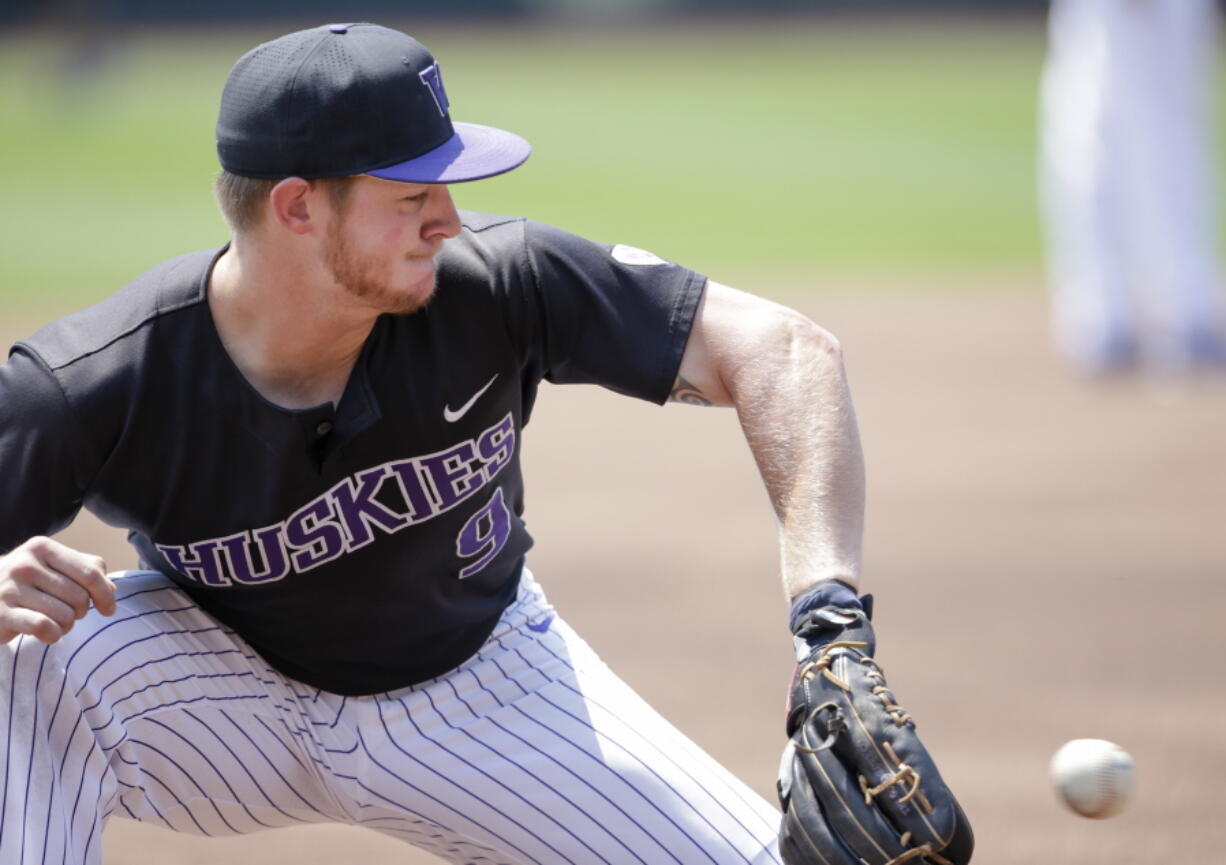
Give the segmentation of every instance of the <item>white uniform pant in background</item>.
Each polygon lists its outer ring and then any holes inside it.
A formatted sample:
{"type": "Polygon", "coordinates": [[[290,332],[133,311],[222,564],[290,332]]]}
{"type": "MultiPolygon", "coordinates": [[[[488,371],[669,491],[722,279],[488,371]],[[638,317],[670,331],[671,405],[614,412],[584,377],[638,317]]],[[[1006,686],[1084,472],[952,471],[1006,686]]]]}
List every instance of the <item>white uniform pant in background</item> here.
{"type": "Polygon", "coordinates": [[[777,863],[778,812],[670,726],[614,675],[553,611],[529,574],[490,639],[475,657],[440,679],[372,697],[341,697],[286,679],[160,575],[140,571],[118,580],[118,612],[110,619],[91,613],[54,647],[24,637],[0,647],[0,774],[0,863],[99,863],[102,828],[110,815],[121,815],[197,835],[229,835],[304,823],[335,822],[364,826],[423,848],[452,863],[572,863],[576,865],[777,863]]]}
{"type": "Polygon", "coordinates": [[[1214,0],[1053,0],[1049,20],[1049,45],[1041,92],[1041,181],[1056,336],[1064,352],[1093,372],[1138,362],[1171,371],[1226,360],[1216,243],[1213,110],[1218,26],[1214,0]]]}

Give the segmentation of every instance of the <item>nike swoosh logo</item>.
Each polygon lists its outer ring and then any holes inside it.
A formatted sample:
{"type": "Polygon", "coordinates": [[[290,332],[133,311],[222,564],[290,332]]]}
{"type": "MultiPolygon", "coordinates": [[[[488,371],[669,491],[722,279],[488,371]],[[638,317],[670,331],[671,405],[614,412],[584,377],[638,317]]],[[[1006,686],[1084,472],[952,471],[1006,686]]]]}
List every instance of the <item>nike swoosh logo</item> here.
{"type": "Polygon", "coordinates": [[[548,630],[554,618],[553,614],[548,616],[539,622],[532,622],[528,623],[528,628],[538,633],[542,633],[548,630]]]}
{"type": "Polygon", "coordinates": [[[443,415],[446,422],[453,423],[461,419],[471,408],[476,402],[494,383],[499,374],[496,374],[466,402],[459,409],[453,410],[447,405],[444,406],[443,415]]]}

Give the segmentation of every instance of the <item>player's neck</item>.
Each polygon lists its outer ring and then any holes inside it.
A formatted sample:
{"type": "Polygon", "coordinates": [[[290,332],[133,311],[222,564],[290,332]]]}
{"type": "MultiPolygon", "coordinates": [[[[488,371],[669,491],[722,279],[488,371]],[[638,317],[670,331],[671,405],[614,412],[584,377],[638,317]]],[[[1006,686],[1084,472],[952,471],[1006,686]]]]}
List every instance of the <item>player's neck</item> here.
{"type": "Polygon", "coordinates": [[[305,266],[300,256],[242,253],[232,246],[218,261],[210,277],[208,300],[216,329],[228,353],[253,387],[273,403],[289,409],[307,408],[327,402],[338,403],[353,367],[378,314],[336,304],[335,291],[319,283],[318,275],[305,266]]]}

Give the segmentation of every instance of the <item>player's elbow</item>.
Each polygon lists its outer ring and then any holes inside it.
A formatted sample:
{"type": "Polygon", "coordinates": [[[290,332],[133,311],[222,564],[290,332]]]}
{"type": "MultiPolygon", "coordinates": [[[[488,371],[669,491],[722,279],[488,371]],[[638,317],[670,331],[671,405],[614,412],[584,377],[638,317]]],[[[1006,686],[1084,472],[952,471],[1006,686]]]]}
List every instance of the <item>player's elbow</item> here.
{"type": "Polygon", "coordinates": [[[741,408],[753,401],[798,399],[802,403],[813,400],[825,400],[825,395],[833,391],[843,392],[847,387],[842,344],[832,333],[796,311],[776,305],[758,310],[757,315],[743,321],[742,342],[743,351],[723,369],[723,379],[734,404],[741,408]]]}
{"type": "Polygon", "coordinates": [[[843,347],[833,334],[796,310],[778,303],[712,283],[705,306],[700,342],[707,355],[717,362],[720,381],[736,403],[738,393],[761,393],[776,386],[796,385],[814,378],[825,380],[843,377],[843,347]]]}
{"type": "Polygon", "coordinates": [[[843,347],[838,338],[831,332],[795,310],[780,306],[775,308],[760,344],[772,350],[780,362],[791,365],[808,366],[813,365],[832,370],[843,370],[843,347]]]}

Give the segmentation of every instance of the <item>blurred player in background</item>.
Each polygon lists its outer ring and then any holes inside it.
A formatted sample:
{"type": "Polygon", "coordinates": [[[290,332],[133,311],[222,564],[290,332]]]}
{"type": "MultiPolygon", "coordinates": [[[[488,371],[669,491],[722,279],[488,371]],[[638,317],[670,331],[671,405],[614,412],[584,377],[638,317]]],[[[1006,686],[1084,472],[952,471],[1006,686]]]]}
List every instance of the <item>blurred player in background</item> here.
{"type": "Polygon", "coordinates": [[[1041,90],[1041,179],[1057,340],[1065,353],[1086,372],[1099,373],[1142,367],[1167,374],[1226,364],[1226,346],[1215,233],[1212,117],[1218,14],[1212,0],[1053,0],[1049,22],[1049,50],[1041,90]]]}

